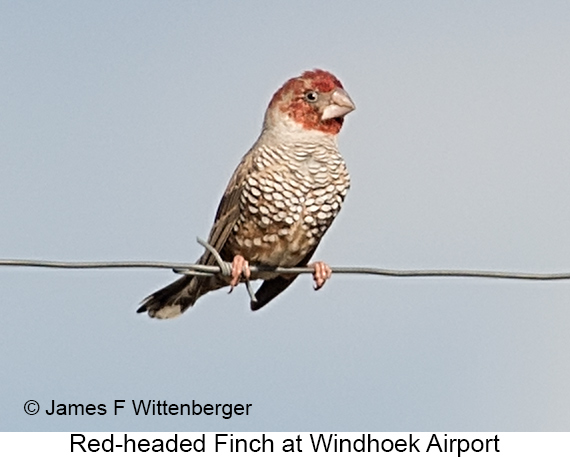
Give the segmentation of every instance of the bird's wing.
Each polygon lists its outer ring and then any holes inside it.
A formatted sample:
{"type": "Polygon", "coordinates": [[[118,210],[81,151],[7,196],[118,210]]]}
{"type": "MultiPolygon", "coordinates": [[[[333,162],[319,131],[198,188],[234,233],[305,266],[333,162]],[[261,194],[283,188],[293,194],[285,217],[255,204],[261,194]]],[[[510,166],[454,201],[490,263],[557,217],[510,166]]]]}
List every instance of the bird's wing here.
{"type": "MultiPolygon", "coordinates": [[[[220,254],[232,230],[240,215],[240,197],[243,191],[243,185],[251,169],[252,163],[252,151],[249,151],[242,159],[231,178],[219,204],[213,225],[208,238],[208,243],[220,254]]],[[[215,265],[216,263],[212,254],[207,250],[200,259],[200,263],[207,265],[215,265]]],[[[233,259],[225,259],[224,260],[230,261],[233,259]]]]}
{"type": "MultiPolygon", "coordinates": [[[[137,312],[148,312],[153,317],[158,316],[162,309],[172,307],[172,311],[165,317],[172,317],[181,313],[194,304],[197,299],[209,290],[210,279],[198,276],[184,276],[173,283],[153,293],[144,300],[137,312]]],[[[250,157],[246,154],[235,171],[219,204],[214,223],[209,235],[209,242],[220,254],[235,223],[239,217],[239,201],[242,190],[242,184],[247,175],[251,161],[250,157]]],[[[207,249],[198,262],[204,265],[217,265],[214,257],[207,249]]]]}

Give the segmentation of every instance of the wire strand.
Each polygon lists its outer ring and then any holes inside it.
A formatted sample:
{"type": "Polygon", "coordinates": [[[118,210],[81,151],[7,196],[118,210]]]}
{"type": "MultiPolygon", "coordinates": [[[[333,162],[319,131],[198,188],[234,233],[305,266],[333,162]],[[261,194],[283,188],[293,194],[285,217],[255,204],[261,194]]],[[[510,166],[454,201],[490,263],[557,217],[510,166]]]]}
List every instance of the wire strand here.
{"type": "MultiPolygon", "coordinates": [[[[0,259],[0,266],[52,268],[65,269],[169,269],[178,274],[189,275],[205,275],[209,276],[221,274],[227,274],[230,263],[219,260],[219,264],[215,266],[178,262],[144,261],[106,261],[84,262],[50,261],[18,259],[0,259]]],[[[532,280],[545,281],[566,280],[570,279],[570,273],[538,273],[471,270],[401,270],[372,267],[344,267],[331,267],[333,274],[352,274],[375,275],[393,277],[458,277],[481,278],[493,278],[517,280],[532,280]]],[[[310,267],[296,267],[292,268],[280,267],[270,267],[258,265],[250,265],[251,273],[284,274],[312,274],[314,270],[310,267]]],[[[212,252],[216,252],[210,245],[202,240],[197,240],[212,252]]]]}

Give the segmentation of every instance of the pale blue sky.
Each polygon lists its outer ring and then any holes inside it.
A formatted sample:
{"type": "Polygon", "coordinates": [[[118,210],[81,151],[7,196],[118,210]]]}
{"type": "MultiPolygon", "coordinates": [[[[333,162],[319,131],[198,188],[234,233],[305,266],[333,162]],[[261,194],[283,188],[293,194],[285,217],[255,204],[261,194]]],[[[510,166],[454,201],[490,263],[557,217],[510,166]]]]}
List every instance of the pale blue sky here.
{"type": "MultiPolygon", "coordinates": [[[[336,73],[358,107],[348,117],[339,140],[353,183],[344,207],[316,255],[334,265],[368,265],[389,268],[464,268],[545,272],[570,271],[570,179],[570,5],[561,1],[452,2],[448,1],[310,2],[2,1],[0,9],[0,258],[193,261],[201,253],[194,237],[207,235],[220,197],[234,167],[257,137],[270,95],[288,78],[318,66],[336,73]]],[[[175,278],[169,271],[78,271],[1,268],[2,316],[0,320],[0,430],[185,431],[560,430],[570,428],[570,331],[570,282],[544,283],[467,279],[398,279],[338,276],[315,294],[307,276],[260,312],[250,313],[246,289],[209,294],[178,320],[161,322],[134,313],[141,298],[175,278]],[[22,405],[31,398],[41,403],[111,403],[116,399],[253,403],[252,414],[227,420],[213,417],[137,417],[132,414],[74,417],[26,416],[22,405]]]]}

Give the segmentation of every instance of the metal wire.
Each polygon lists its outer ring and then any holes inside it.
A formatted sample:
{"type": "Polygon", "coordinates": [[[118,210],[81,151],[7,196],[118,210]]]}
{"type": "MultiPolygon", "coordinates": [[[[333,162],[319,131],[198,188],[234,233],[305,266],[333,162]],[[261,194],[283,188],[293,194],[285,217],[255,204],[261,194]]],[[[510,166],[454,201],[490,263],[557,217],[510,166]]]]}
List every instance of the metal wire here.
{"type": "MultiPolygon", "coordinates": [[[[226,274],[231,270],[231,264],[218,258],[219,265],[215,266],[174,262],[146,261],[116,261],[82,262],[49,261],[35,260],[13,259],[0,260],[0,266],[27,267],[70,269],[169,269],[178,274],[191,275],[204,275],[208,276],[226,274]]],[[[534,280],[543,281],[566,280],[570,279],[570,273],[535,273],[468,270],[399,270],[370,267],[331,267],[333,274],[357,274],[376,275],[394,277],[456,277],[495,278],[517,280],[534,280]]],[[[257,265],[250,265],[251,273],[294,274],[302,274],[313,273],[313,267],[299,267],[291,268],[279,267],[275,268],[257,265]]],[[[213,248],[201,239],[197,240],[213,253],[213,248]]]]}
{"type": "MultiPolygon", "coordinates": [[[[217,266],[207,266],[203,265],[172,262],[148,261],[115,261],[83,262],[49,261],[18,259],[0,259],[0,266],[52,268],[64,269],[169,269],[178,274],[211,276],[221,274],[221,268],[217,266]]],[[[344,267],[331,267],[332,272],[336,274],[359,274],[398,277],[465,277],[496,278],[522,280],[540,280],[545,281],[570,279],[570,273],[536,273],[469,270],[400,270],[371,267],[344,267]]],[[[273,268],[262,266],[251,265],[249,270],[253,273],[302,274],[313,273],[313,267],[296,267],[292,268],[280,267],[273,268]]]]}

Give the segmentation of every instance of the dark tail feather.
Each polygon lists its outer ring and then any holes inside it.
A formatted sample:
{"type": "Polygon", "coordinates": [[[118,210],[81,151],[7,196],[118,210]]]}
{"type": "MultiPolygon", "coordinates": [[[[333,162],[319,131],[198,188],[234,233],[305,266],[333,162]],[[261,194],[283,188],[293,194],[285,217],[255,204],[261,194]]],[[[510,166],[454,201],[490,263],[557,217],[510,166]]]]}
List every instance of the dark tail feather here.
{"type": "Polygon", "coordinates": [[[183,276],[176,281],[157,291],[145,298],[136,313],[141,313],[148,312],[149,316],[154,318],[165,319],[177,317],[194,304],[198,298],[202,295],[201,291],[202,287],[197,277],[183,276]]]}
{"type": "Polygon", "coordinates": [[[288,287],[298,276],[287,277],[279,276],[269,280],[265,280],[258,290],[256,291],[255,296],[257,301],[250,301],[251,310],[255,311],[260,309],[288,287]]]}

